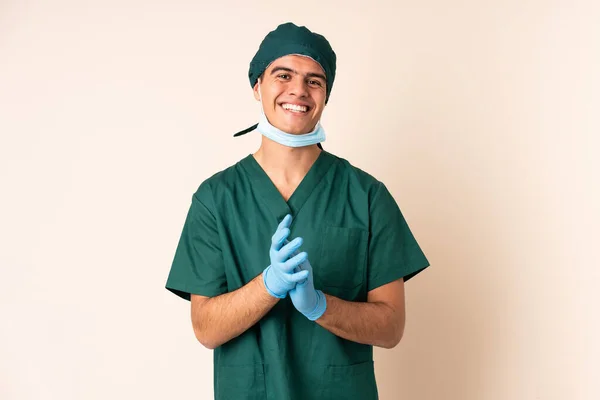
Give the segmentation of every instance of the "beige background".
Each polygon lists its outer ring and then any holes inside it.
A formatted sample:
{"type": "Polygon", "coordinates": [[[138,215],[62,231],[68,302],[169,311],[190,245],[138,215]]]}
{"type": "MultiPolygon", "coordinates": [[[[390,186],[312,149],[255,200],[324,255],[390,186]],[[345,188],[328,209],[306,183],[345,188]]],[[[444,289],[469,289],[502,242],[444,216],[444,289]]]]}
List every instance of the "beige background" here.
{"type": "Polygon", "coordinates": [[[117,399],[212,398],[212,353],[196,342],[190,325],[189,304],[166,291],[164,285],[191,197],[202,180],[253,152],[260,142],[257,132],[235,140],[230,135],[256,122],[259,111],[247,80],[247,66],[263,37],[280,23],[291,19],[327,36],[338,55],[338,74],[323,121],[329,136],[323,147],[386,182],[433,266],[407,284],[407,327],[402,343],[393,350],[375,349],[376,370],[381,399],[472,400],[599,400],[600,337],[598,232],[599,212],[600,7],[598,1],[475,1],[263,2],[0,0],[0,326],[0,399],[117,399]]]}

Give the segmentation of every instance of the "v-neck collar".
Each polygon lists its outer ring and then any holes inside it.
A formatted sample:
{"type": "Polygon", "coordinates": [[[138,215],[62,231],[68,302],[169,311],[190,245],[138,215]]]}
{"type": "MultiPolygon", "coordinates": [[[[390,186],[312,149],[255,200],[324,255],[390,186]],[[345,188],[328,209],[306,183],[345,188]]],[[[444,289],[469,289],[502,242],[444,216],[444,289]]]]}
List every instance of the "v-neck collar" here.
{"type": "Polygon", "coordinates": [[[242,167],[247,171],[253,183],[253,187],[266,202],[268,206],[279,220],[289,213],[295,216],[306,202],[315,188],[327,172],[334,161],[335,157],[323,149],[308,171],[287,202],[285,200],[267,174],[251,153],[241,161],[242,167]]]}

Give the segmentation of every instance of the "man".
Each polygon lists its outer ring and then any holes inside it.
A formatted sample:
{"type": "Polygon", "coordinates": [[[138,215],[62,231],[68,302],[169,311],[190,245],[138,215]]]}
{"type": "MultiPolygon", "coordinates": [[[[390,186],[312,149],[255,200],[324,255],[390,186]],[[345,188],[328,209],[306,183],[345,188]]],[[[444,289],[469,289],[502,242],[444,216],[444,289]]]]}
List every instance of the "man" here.
{"type": "Polygon", "coordinates": [[[287,22],[265,36],[250,65],[249,76],[255,97],[263,105],[260,123],[236,135],[256,129],[263,135],[259,150],[204,181],[194,193],[166,286],[172,292],[191,302],[193,329],[198,340],[207,348],[214,349],[214,390],[216,399],[288,400],[369,400],[378,398],[373,362],[373,345],[391,349],[401,340],[405,321],[404,283],[429,265],[396,203],[382,182],[321,148],[326,135],[319,121],[330,94],[335,77],[336,55],[325,37],[287,22]]]}

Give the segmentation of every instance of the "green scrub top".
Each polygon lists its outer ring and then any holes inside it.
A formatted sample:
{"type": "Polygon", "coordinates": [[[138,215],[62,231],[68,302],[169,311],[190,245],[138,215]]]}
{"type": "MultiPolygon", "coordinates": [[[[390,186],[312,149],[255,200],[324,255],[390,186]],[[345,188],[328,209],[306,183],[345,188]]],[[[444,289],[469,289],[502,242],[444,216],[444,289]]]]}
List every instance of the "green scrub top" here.
{"type": "MultiPolygon", "coordinates": [[[[167,289],[188,301],[192,293],[212,297],[238,289],[260,274],[270,264],[269,251],[272,237],[280,221],[288,213],[293,216],[290,239],[300,236],[305,240],[300,251],[306,251],[313,270],[315,287],[326,293],[348,301],[365,302],[369,291],[398,279],[408,280],[427,267],[429,263],[412,234],[397,204],[383,183],[334,154],[322,151],[287,203],[252,155],[205,180],[194,193],[166,284],[167,289]]],[[[295,310],[289,296],[281,300],[257,323],[245,332],[214,350],[214,391],[216,400],[369,400],[378,398],[374,369],[372,346],[349,341],[335,335],[295,310]]]]}

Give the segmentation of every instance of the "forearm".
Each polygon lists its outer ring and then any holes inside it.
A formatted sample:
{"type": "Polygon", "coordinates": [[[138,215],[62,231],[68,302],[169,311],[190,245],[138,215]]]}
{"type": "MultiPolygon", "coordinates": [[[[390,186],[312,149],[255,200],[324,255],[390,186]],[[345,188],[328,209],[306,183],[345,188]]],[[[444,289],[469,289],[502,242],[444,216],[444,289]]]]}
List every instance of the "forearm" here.
{"type": "Polygon", "coordinates": [[[268,293],[264,285],[262,273],[242,287],[234,291],[207,299],[201,306],[192,310],[192,320],[197,339],[206,347],[213,349],[240,335],[259,321],[279,300],[268,293]]]}
{"type": "Polygon", "coordinates": [[[338,336],[351,341],[386,348],[393,348],[400,340],[403,334],[405,318],[404,313],[399,316],[393,308],[382,302],[349,302],[326,294],[327,307],[325,312],[316,322],[323,327],[338,336]]]}

